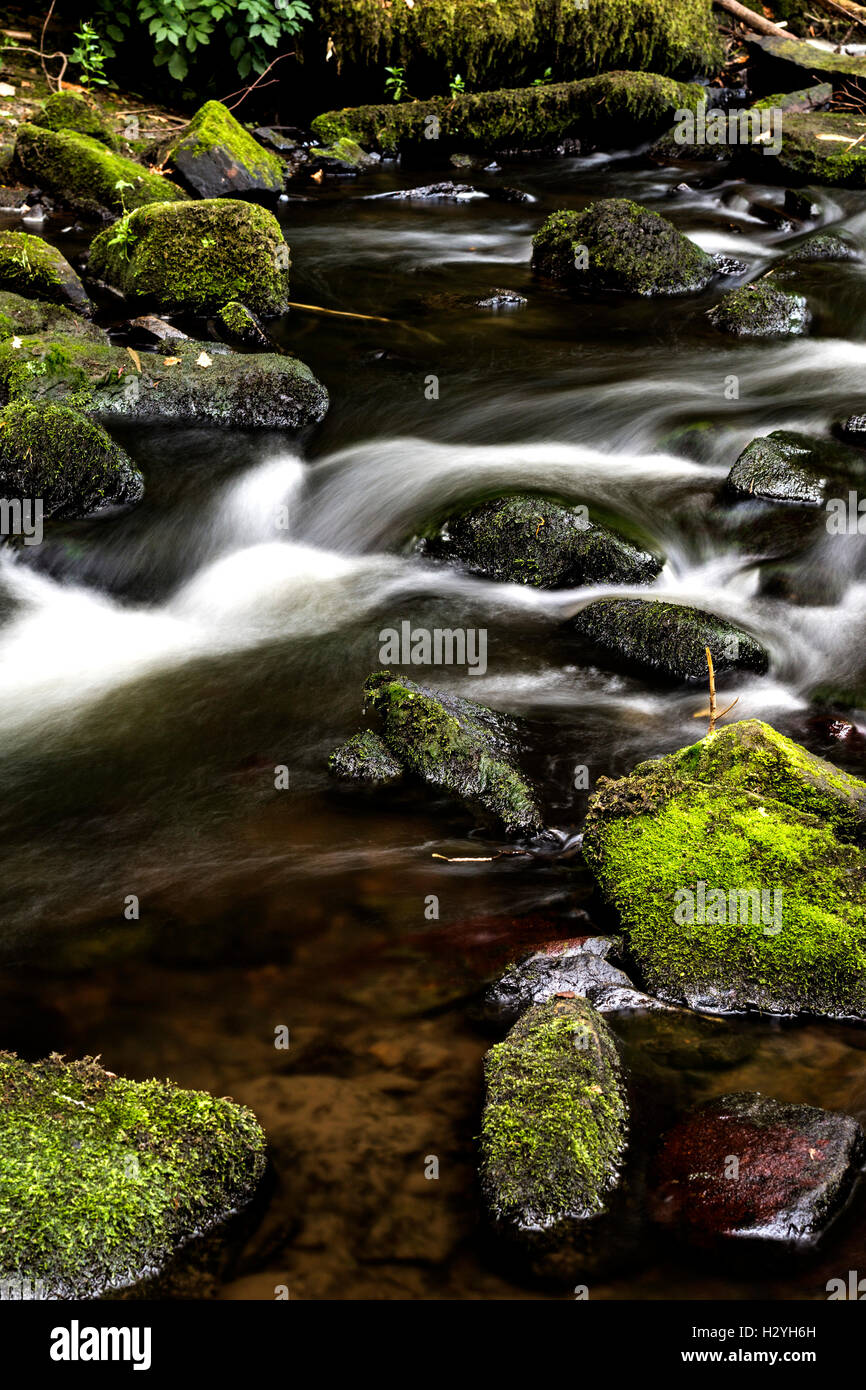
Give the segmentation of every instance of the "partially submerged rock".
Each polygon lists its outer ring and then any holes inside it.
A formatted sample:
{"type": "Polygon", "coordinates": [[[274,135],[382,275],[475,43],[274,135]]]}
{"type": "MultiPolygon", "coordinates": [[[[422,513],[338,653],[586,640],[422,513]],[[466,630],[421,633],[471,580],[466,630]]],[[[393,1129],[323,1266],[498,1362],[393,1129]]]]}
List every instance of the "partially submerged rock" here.
{"type": "Polygon", "coordinates": [[[822,506],[829,495],[835,496],[841,486],[866,481],[866,459],[855,450],[826,440],[791,431],[777,430],[751,441],[736,461],[726,481],[726,488],[736,495],[815,506],[822,506]]]}
{"type": "Polygon", "coordinates": [[[369,730],[364,730],[352,736],[329,756],[329,771],[341,781],[367,784],[374,787],[390,787],[403,777],[404,771],[402,764],[389,750],[380,736],[369,730]]]}
{"type": "Polygon", "coordinates": [[[490,1049],[485,1058],[486,1097],[481,1128],[481,1186],[486,1209],[497,1234],[516,1250],[537,1276],[566,1278],[593,1262],[604,1248],[604,1219],[620,1180],[629,1131],[629,1113],[615,1041],[599,1014],[583,999],[555,999],[528,1009],[503,1041],[490,1049]]]}
{"type": "Polygon", "coordinates": [[[0,343],[0,399],[68,403],[87,415],[99,418],[168,419],[204,425],[256,428],[297,428],[323,418],[328,406],[327,392],[304,363],[297,359],[271,353],[235,354],[220,345],[189,340],[172,342],[164,353],[142,353],[137,363],[125,348],[64,338],[26,337],[15,348],[10,341],[0,343]]]}
{"type": "Polygon", "coordinates": [[[45,517],[78,517],[116,505],[138,502],[143,492],[143,479],[124,449],[114,442],[101,425],[86,418],[74,408],[53,404],[37,406],[21,401],[0,409],[0,497],[41,500],[45,517]]]}
{"type": "Polygon", "coordinates": [[[379,163],[380,157],[377,153],[367,153],[358,142],[347,136],[342,136],[326,147],[312,146],[308,152],[310,171],[320,169],[329,174],[345,174],[354,175],[364,169],[374,167],[379,163]]]}
{"type": "Polygon", "coordinates": [[[257,315],[253,314],[245,305],[235,299],[225,304],[215,317],[215,326],[221,338],[232,346],[249,349],[270,350],[273,345],[257,315]]]}
{"type": "Polygon", "coordinates": [[[84,214],[109,220],[131,210],[153,203],[186,200],[188,195],[168,179],[109,149],[97,139],[69,130],[52,130],[32,124],[23,124],[18,129],[15,148],[15,161],[26,177],[84,214]]]}
{"type": "Polygon", "coordinates": [[[105,333],[88,319],[62,304],[31,299],[6,291],[0,291],[0,340],[37,334],[48,334],[52,336],[71,336],[97,342],[107,342],[105,333]]]}
{"type": "Polygon", "coordinates": [[[633,669],[680,681],[705,681],[707,677],[706,647],[710,648],[717,673],[736,671],[763,673],[769,668],[767,654],[754,638],[725,620],[703,610],[667,602],[624,599],[599,599],[580,611],[572,621],[575,631],[590,642],[601,653],[633,669]]]}
{"type": "Polygon", "coordinates": [[[675,295],[698,292],[719,272],[716,260],[677,230],[667,219],[626,199],[602,199],[581,212],[562,211],[551,214],[533,239],[533,267],[538,273],[586,290],[607,290],[640,295],[675,295]]]}
{"type": "Polygon", "coordinates": [[[713,1249],[725,1245],[808,1247],[814,1245],[845,1205],[857,1180],[866,1152],[863,1131],[854,1118],[805,1105],[783,1103],[755,1092],[739,1092],[716,1098],[683,1117],[665,1137],[655,1163],[649,1209],[652,1218],[700,1247],[713,1249]]]}
{"type": "Polygon", "coordinates": [[[282,162],[277,155],[266,149],[243,127],[222,103],[211,99],[197,111],[184,131],[159,148],[160,157],[198,197],[210,199],[223,197],[276,194],[282,191],[285,182],[282,162]]]}
{"type": "Polygon", "coordinates": [[[31,119],[31,124],[55,131],[70,130],[94,139],[114,150],[118,148],[119,142],[115,129],[89,93],[82,91],[63,90],[53,93],[46,99],[41,108],[31,119]]]}
{"type": "Polygon", "coordinates": [[[89,272],[132,300],[165,310],[183,310],[201,314],[217,312],[230,301],[239,300],[257,315],[275,316],[286,310],[289,292],[289,250],[275,216],[265,208],[238,200],[222,198],[178,205],[166,203],[132,212],[96,237],[91,248],[89,272]]]}
{"type": "Polygon", "coordinates": [[[810,320],[805,298],[777,289],[765,279],[733,290],[724,295],[709,313],[708,317],[713,326],[719,330],[737,337],[773,337],[803,334],[810,320]]]}
{"type": "Polygon", "coordinates": [[[96,1298],[164,1271],[191,1239],[220,1224],[251,1200],[265,1169],[265,1137],[252,1113],[233,1102],[154,1080],[132,1081],[112,1075],[91,1058],[68,1063],[56,1055],[32,1064],[6,1053],[0,1055],[0,1224],[4,1232],[0,1262],[0,1281],[5,1289],[20,1290],[20,1296],[78,1300],[96,1298]]]}
{"type": "Polygon", "coordinates": [[[365,685],[365,704],[380,715],[384,744],[403,767],[435,790],[454,798],[511,834],[537,835],[544,829],[534,790],[517,767],[515,759],[516,727],[514,721],[474,702],[422,686],[387,670],[370,675],[365,685]]]}
{"type": "Polygon", "coordinates": [[[757,721],[744,721],[721,729],[692,746],[654,762],[644,763],[618,782],[601,779],[587,815],[583,852],[607,899],[615,906],[646,989],[662,999],[719,1014],[754,1009],[782,1015],[804,1012],[837,1017],[866,1017],[866,862],[861,844],[866,840],[866,785],[757,721]]]}
{"type": "Polygon", "coordinates": [[[864,260],[861,249],[842,237],[829,233],[819,233],[810,236],[789,251],[785,255],[773,268],[773,278],[785,277],[797,274],[805,266],[816,263],[835,262],[858,262],[864,260]]]}
{"type": "Polygon", "coordinates": [[[68,306],[82,313],[90,313],[90,303],[81,280],[61,252],[40,237],[3,229],[0,233],[0,289],[26,297],[68,306]]]}
{"type": "Polygon", "coordinates": [[[585,507],[569,507],[541,495],[517,494],[496,498],[449,517],[435,533],[421,542],[424,553],[436,559],[455,561],[470,572],[494,580],[524,584],[543,589],[566,588],[597,583],[648,584],[663,568],[660,561],[608,528],[590,520],[585,507]]]}

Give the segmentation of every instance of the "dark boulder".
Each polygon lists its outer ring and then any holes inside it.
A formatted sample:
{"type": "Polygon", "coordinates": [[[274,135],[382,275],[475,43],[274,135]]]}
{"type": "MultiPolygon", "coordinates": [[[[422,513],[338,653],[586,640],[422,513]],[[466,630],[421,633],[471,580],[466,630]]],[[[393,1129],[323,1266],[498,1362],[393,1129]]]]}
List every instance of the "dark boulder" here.
{"type": "Polygon", "coordinates": [[[593,645],[599,653],[632,670],[656,674],[672,680],[705,682],[707,678],[706,648],[710,647],[717,675],[731,671],[765,673],[768,668],[768,655],[754,638],[725,620],[705,611],[667,602],[620,598],[596,600],[578,613],[572,621],[573,630],[593,645]]]}
{"type": "Polygon", "coordinates": [[[797,335],[805,332],[810,320],[805,298],[777,289],[765,279],[733,290],[724,295],[708,315],[710,323],[718,330],[737,337],[773,337],[797,335]]]}
{"type": "Polygon", "coordinates": [[[761,499],[819,506],[841,486],[866,481],[866,459],[856,451],[835,443],[795,432],[780,430],[753,440],[740,455],[726,480],[726,489],[739,496],[753,496],[761,499]]]}

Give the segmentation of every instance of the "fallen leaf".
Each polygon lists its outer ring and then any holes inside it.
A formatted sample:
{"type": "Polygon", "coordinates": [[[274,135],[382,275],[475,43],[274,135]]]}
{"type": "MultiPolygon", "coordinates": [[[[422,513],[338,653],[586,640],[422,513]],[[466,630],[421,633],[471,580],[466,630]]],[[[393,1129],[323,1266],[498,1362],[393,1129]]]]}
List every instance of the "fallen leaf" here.
{"type": "Polygon", "coordinates": [[[323,177],[323,172],[321,169],[314,172],[311,176],[312,180],[318,183],[322,181],[323,177]]]}
{"type": "Polygon", "coordinates": [[[135,364],[139,373],[142,371],[140,356],[136,351],[129,347],[127,347],[127,351],[135,364]]]}
{"type": "Polygon", "coordinates": [[[167,366],[171,366],[179,364],[181,359],[178,357],[168,357],[163,359],[163,365],[167,366]]]}
{"type": "Polygon", "coordinates": [[[18,336],[14,336],[11,341],[11,345],[13,349],[19,349],[22,345],[22,339],[18,336]]]}
{"type": "Polygon", "coordinates": [[[212,358],[205,352],[203,351],[196,360],[196,365],[203,368],[210,367],[212,364],[212,358]]]}
{"type": "Polygon", "coordinates": [[[10,97],[14,97],[16,93],[16,88],[5,82],[0,82],[0,96],[10,97]]]}

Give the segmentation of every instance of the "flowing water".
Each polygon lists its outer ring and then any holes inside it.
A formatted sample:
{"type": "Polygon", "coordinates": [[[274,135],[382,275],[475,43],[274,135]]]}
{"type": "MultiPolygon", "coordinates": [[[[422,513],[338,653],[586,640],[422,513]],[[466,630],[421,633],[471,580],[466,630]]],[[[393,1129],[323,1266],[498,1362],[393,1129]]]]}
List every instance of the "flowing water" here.
{"type": "MultiPolygon", "coordinates": [[[[866,774],[866,726],[835,727],[809,703],[819,683],[849,686],[866,672],[866,538],[828,535],[822,515],[756,503],[724,505],[719,487],[742,447],[756,434],[782,427],[820,430],[866,404],[866,266],[816,265],[804,282],[816,322],[807,339],[749,345],[725,341],[704,318],[720,289],[684,300],[585,301],[532,281],[529,239],[548,211],[624,195],[662,211],[703,246],[769,270],[786,241],[747,212],[749,197],[766,193],[708,165],[684,177],[625,156],[526,163],[470,176],[487,196],[455,204],[395,201],[380,195],[428,179],[388,167],[283,204],[296,300],[389,320],[347,319],[296,311],[278,326],[281,342],[310,364],[331,391],[331,413],[311,436],[117,426],[147,478],[146,498],[136,510],[49,527],[43,547],[0,555],[0,819],[2,926],[0,1045],[27,1055],[98,1053],[116,1073],[164,1076],[253,1104],[271,1138],[275,1173],[260,1227],[226,1264],[213,1293],[226,1298],[272,1298],[279,1284],[299,1298],[511,1298],[573,1296],[523,1287],[484,1243],[473,1174],[486,1037],[474,1020],[477,993],[506,961],[542,940],[606,928],[574,845],[588,794],[575,788],[575,769],[610,776],[698,737],[701,695],[592,667],[563,620],[608,588],[544,593],[482,581],[431,565],[412,552],[412,535],[451,504],[505,487],[537,488],[584,503],[667,555],[658,593],[709,608],[757,634],[773,656],[768,677],[726,680],[721,695],[860,775],[866,774]],[[363,678],[381,664],[379,631],[407,620],[416,626],[487,629],[487,670],[409,670],[407,674],[527,717],[548,822],[562,833],[542,857],[453,865],[431,856],[494,855],[500,847],[456,808],[402,792],[391,803],[338,794],[327,778],[327,753],[360,724],[363,678]],[[526,307],[490,312],[470,303],[496,286],[527,295],[526,307]],[[530,195],[523,203],[501,198],[503,182],[530,195]],[[423,1177],[430,1155],[439,1159],[439,1181],[423,1177]]],[[[635,1074],[654,1097],[650,1130],[696,1100],[741,1088],[848,1111],[866,1122],[865,1031],[854,1026],[783,1021],[721,1020],[708,1048],[691,1023],[644,1019],[618,1026],[635,1074]]],[[[866,1215],[857,1201],[824,1250],[780,1268],[724,1269],[647,1238],[591,1298],[825,1297],[826,1279],[863,1267],[866,1215]]],[[[864,195],[827,191],[821,221],[866,233],[864,195]]]]}

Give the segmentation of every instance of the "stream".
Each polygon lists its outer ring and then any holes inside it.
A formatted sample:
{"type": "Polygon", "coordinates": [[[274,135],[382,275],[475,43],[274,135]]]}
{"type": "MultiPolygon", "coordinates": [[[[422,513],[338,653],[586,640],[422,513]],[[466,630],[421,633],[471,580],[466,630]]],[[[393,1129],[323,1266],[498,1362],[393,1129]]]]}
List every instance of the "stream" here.
{"type": "MultiPolygon", "coordinates": [[[[767,270],[792,240],[748,213],[749,200],[773,195],[712,165],[660,170],[628,154],[540,160],[453,176],[489,195],[455,203],[390,199],[382,195],[445,176],[384,166],[353,180],[330,180],[279,206],[291,252],[294,301],[376,317],[352,319],[297,309],[273,328],[280,344],[307,362],[332,395],[325,423],[302,436],[110,425],[146,476],[146,497],[134,510],[49,525],[43,546],[0,553],[0,898],[0,1046],[26,1056],[99,1054],[110,1070],[136,1078],[154,1075],[251,1104],[272,1140],[274,1170],[260,1224],[215,1278],[214,1297],[272,1299],[279,1284],[301,1299],[574,1298],[523,1284],[485,1244],[474,1174],[486,1035],[475,1017],[478,992],[514,957],[551,938],[609,930],[574,846],[592,784],[699,738],[702,694],[588,666],[564,620],[612,586],[550,592],[490,583],[423,560],[411,538],[453,504],[508,487],[546,491],[587,506],[668,558],[653,591],[718,613],[757,636],[772,656],[768,676],[725,678],[719,702],[739,697],[736,718],[760,718],[861,777],[866,775],[866,727],[821,713],[809,697],[824,681],[845,687],[866,675],[866,535],[828,536],[824,512],[719,498],[723,478],[751,438],[779,427],[821,432],[866,404],[866,264],[810,265],[801,280],[815,319],[809,337],[752,344],[725,340],[704,317],[726,286],[679,299],[585,299],[535,282],[529,267],[531,236],[550,211],[625,196],[662,213],[702,246],[767,270]],[[406,669],[412,678],[526,717],[531,733],[530,769],[558,838],[544,855],[474,864],[432,858],[492,856],[502,847],[457,807],[402,791],[390,801],[338,792],[328,775],[327,754],[360,725],[363,679],[380,665],[380,630],[414,625],[487,631],[487,669],[406,669]],[[492,311],[472,304],[498,286],[527,297],[526,306],[492,311]],[[438,1158],[438,1181],[424,1179],[428,1156],[438,1158]]],[[[709,1043],[688,1015],[612,1020],[638,1084],[653,1095],[644,1123],[657,1132],[687,1105],[741,1088],[866,1117],[865,1029],[856,1025],[736,1017],[712,1023],[709,1043]]],[[[823,1249],[781,1266],[724,1267],[649,1236],[591,1298],[825,1298],[826,1280],[865,1267],[866,1210],[862,1193],[823,1249]]],[[[821,223],[866,241],[866,195],[823,189],[821,223]]],[[[45,234],[74,258],[89,236],[49,225],[45,234]]]]}

